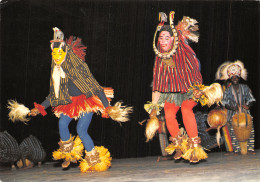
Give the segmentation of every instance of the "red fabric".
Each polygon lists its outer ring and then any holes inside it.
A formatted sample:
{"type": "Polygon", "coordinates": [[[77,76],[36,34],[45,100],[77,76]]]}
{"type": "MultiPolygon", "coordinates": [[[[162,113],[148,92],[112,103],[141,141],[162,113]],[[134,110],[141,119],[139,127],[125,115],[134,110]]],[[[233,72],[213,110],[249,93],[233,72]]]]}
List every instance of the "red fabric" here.
{"type": "Polygon", "coordinates": [[[44,116],[48,113],[45,111],[45,107],[41,105],[36,103],[35,101],[34,103],[34,107],[39,110],[43,117],[44,116]]]}
{"type": "Polygon", "coordinates": [[[102,113],[102,118],[109,118],[108,109],[110,109],[112,107],[110,106],[106,108],[102,113]]]}
{"type": "Polygon", "coordinates": [[[184,38],[181,36],[179,36],[180,41],[179,42],[177,50],[176,48],[176,52],[173,56],[173,60],[175,64],[175,68],[171,68],[168,66],[165,67],[163,62],[161,58],[156,57],[156,60],[154,65],[153,78],[153,91],[166,92],[177,92],[186,93],[192,84],[196,82],[197,83],[202,83],[202,78],[201,74],[199,70],[199,62],[194,51],[192,49],[187,43],[186,45],[184,38]]]}
{"type": "MultiPolygon", "coordinates": [[[[195,101],[191,100],[186,100],[182,102],[181,108],[182,116],[184,125],[188,135],[191,138],[198,136],[197,124],[196,121],[195,116],[192,109],[197,104],[195,101]]],[[[176,103],[171,103],[165,102],[164,109],[165,113],[166,123],[168,130],[172,137],[175,138],[179,133],[179,126],[178,122],[176,118],[176,115],[180,107],[175,104],[176,103]]]]}
{"type": "Polygon", "coordinates": [[[97,96],[93,96],[87,99],[85,95],[79,95],[81,96],[77,96],[71,97],[72,103],[65,105],[60,105],[56,107],[53,108],[54,113],[59,116],[62,113],[72,118],[76,118],[80,116],[82,113],[89,112],[95,112],[102,111],[105,109],[102,103],[98,97],[97,96]]]}
{"type": "Polygon", "coordinates": [[[195,117],[195,115],[193,111],[193,106],[194,108],[197,104],[198,103],[193,100],[186,100],[182,102],[181,109],[183,120],[184,125],[188,135],[191,138],[197,137],[198,135],[197,123],[195,117]]]}
{"type": "Polygon", "coordinates": [[[82,44],[81,45],[81,40],[83,39],[79,38],[77,38],[73,43],[73,36],[70,36],[68,40],[66,40],[66,43],[72,47],[73,51],[81,60],[85,61],[85,54],[86,56],[85,50],[88,48],[82,44]]]}
{"type": "Polygon", "coordinates": [[[177,136],[179,133],[179,126],[178,122],[176,118],[176,115],[179,109],[179,106],[175,106],[177,105],[175,103],[171,103],[165,102],[164,109],[165,114],[166,124],[167,127],[169,132],[173,138],[177,137],[177,136]]]}

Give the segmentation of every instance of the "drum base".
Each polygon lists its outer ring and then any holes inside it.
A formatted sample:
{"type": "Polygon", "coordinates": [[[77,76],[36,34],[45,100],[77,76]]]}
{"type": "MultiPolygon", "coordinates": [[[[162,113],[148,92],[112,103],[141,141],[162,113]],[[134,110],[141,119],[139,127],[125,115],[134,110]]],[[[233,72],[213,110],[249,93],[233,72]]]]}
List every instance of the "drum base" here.
{"type": "Polygon", "coordinates": [[[247,147],[248,141],[244,141],[246,142],[240,142],[241,153],[242,155],[246,155],[247,153],[247,147]]]}

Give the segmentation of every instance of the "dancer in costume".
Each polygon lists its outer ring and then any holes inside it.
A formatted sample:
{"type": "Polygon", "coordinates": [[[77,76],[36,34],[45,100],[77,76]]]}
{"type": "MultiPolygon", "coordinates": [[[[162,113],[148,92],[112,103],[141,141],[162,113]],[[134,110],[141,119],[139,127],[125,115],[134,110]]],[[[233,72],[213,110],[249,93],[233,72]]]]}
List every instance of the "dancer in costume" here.
{"type": "MultiPolygon", "coordinates": [[[[240,112],[250,114],[250,108],[255,100],[253,96],[250,88],[245,84],[238,83],[242,77],[245,81],[247,78],[247,72],[244,65],[241,61],[238,60],[234,62],[227,62],[222,72],[222,80],[230,80],[232,84],[225,90],[223,98],[222,103],[227,110],[227,121],[228,121],[226,126],[228,130],[224,131],[225,141],[226,148],[227,152],[241,152],[240,144],[235,133],[234,128],[232,125],[232,119],[235,114],[242,113],[240,112]]],[[[247,149],[249,151],[254,151],[254,127],[252,123],[251,133],[248,140],[247,149]]]]}
{"type": "MultiPolygon", "coordinates": [[[[81,44],[81,39],[71,36],[65,43],[63,32],[56,27],[54,29],[54,39],[51,41],[52,59],[49,96],[40,104],[34,103],[35,108],[30,111],[29,115],[34,116],[38,114],[46,115],[45,109],[51,106],[55,115],[59,118],[60,147],[57,151],[53,152],[53,156],[54,160],[63,159],[62,167],[65,168],[69,166],[71,162],[75,163],[80,160],[80,168],[82,172],[93,171],[106,171],[111,165],[111,159],[109,151],[104,146],[99,147],[94,145],[93,141],[87,132],[92,119],[93,113],[102,113],[102,117],[106,118],[110,117],[114,120],[121,122],[128,121],[128,114],[132,111],[132,107],[121,106],[121,102],[116,103],[114,107],[109,105],[109,100],[106,96],[105,91],[108,95],[113,96],[113,89],[105,89],[99,85],[91,73],[85,61],[85,51],[86,47],[81,44]],[[73,119],[78,119],[77,128],[77,137],[71,136],[68,126],[73,119]],[[85,149],[85,158],[82,159],[84,147],[85,149]]],[[[16,116],[12,115],[15,109],[15,102],[11,101],[9,107],[11,110],[9,117],[14,121],[16,116]]]]}
{"type": "MultiPolygon", "coordinates": [[[[207,90],[215,90],[219,89],[220,84],[215,84],[209,88],[202,85],[202,77],[200,71],[200,64],[195,53],[188,44],[188,39],[198,43],[198,34],[195,32],[198,30],[197,21],[188,17],[184,17],[182,21],[175,28],[173,23],[174,13],[172,10],[169,15],[170,25],[165,25],[167,18],[166,14],[162,12],[159,15],[160,22],[155,33],[153,43],[153,48],[156,55],[153,74],[153,83],[152,102],[145,104],[145,109],[150,115],[150,121],[157,121],[154,117],[154,113],[158,114],[163,107],[164,109],[167,128],[171,136],[170,138],[171,144],[165,149],[170,155],[175,151],[174,159],[184,158],[192,163],[196,163],[203,159],[207,159],[207,155],[200,145],[201,141],[198,135],[197,125],[193,109],[197,104],[198,99],[203,105],[207,104],[211,106],[211,102],[220,101],[222,91],[215,95],[216,96],[214,101],[206,95],[207,90]],[[176,117],[177,112],[181,108],[183,120],[186,131],[180,129],[176,117]],[[157,46],[155,44],[157,31],[159,34],[157,46]]],[[[151,139],[154,133],[149,133],[149,121],[147,124],[146,134],[147,140],[151,139]]],[[[159,127],[154,124],[154,128],[159,127]]]]}

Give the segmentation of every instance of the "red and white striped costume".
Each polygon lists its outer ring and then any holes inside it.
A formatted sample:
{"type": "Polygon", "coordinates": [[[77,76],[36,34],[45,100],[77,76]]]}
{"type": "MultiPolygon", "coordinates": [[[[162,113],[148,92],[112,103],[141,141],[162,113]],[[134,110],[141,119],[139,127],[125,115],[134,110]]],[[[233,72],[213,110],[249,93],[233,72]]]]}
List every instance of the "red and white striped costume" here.
{"type": "Polygon", "coordinates": [[[186,93],[190,87],[194,82],[201,84],[202,82],[202,78],[201,74],[199,70],[199,62],[194,51],[192,49],[185,41],[185,37],[181,35],[179,30],[179,43],[176,52],[173,56],[173,61],[176,67],[172,68],[169,66],[164,66],[162,59],[156,56],[154,67],[153,78],[153,91],[164,92],[177,92],[186,93]]]}

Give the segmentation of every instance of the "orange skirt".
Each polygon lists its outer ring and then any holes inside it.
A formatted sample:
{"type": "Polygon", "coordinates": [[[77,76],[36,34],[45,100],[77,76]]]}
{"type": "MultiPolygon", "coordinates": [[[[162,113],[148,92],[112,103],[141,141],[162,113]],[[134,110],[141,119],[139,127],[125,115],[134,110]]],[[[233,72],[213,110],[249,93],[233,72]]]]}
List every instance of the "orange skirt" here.
{"type": "Polygon", "coordinates": [[[70,104],[64,105],[60,105],[52,108],[55,115],[59,118],[61,114],[63,114],[75,119],[79,118],[83,113],[95,112],[103,112],[105,109],[101,101],[97,96],[93,96],[87,99],[85,95],[81,95],[79,96],[75,96],[71,97],[72,102],[70,104]]]}

